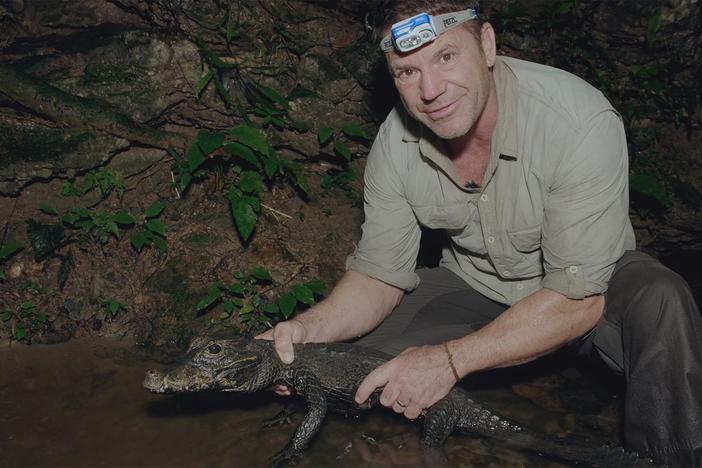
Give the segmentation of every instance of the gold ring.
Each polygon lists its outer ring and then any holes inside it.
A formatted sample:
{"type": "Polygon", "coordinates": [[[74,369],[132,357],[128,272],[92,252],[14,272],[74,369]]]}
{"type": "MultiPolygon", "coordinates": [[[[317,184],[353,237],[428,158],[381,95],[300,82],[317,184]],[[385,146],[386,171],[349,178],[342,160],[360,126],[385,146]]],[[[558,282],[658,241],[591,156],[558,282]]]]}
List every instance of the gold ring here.
{"type": "Polygon", "coordinates": [[[395,403],[402,408],[406,408],[407,406],[406,404],[398,400],[397,399],[395,403]]]}

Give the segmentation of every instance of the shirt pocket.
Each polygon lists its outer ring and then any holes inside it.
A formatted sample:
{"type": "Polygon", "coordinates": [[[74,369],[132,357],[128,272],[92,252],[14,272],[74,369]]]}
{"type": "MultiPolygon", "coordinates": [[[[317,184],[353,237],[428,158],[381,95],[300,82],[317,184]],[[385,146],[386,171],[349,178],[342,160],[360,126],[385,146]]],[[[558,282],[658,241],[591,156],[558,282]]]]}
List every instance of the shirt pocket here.
{"type": "Polygon", "coordinates": [[[518,252],[525,253],[530,253],[539,250],[541,246],[541,224],[507,232],[510,242],[518,252]]]}
{"type": "Polygon", "coordinates": [[[412,205],[412,209],[419,223],[431,229],[440,229],[455,230],[462,229],[466,227],[474,211],[469,203],[463,202],[457,203],[438,205],[412,205]]]}

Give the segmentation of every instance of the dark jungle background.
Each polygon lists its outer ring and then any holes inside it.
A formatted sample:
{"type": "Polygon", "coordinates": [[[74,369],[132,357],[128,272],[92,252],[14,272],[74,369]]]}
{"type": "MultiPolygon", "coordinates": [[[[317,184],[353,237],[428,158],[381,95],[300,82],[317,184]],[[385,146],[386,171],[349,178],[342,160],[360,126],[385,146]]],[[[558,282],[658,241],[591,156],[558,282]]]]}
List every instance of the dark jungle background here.
{"type": "MultiPolygon", "coordinates": [[[[0,2],[0,341],[11,347],[61,343],[78,338],[118,338],[164,360],[181,353],[193,335],[215,327],[255,333],[319,301],[343,272],[344,260],[360,236],[363,167],[372,139],[395,98],[366,25],[373,1],[231,0],[4,0],[0,2]]],[[[614,0],[534,1],[496,0],[483,2],[481,12],[497,29],[500,53],[569,70],[598,87],[622,114],[627,130],[630,158],[631,214],[640,248],[656,256],[687,278],[698,299],[702,296],[702,259],[701,68],[700,4],[694,0],[614,0]]],[[[428,231],[419,262],[433,264],[442,236],[428,231]]]]}

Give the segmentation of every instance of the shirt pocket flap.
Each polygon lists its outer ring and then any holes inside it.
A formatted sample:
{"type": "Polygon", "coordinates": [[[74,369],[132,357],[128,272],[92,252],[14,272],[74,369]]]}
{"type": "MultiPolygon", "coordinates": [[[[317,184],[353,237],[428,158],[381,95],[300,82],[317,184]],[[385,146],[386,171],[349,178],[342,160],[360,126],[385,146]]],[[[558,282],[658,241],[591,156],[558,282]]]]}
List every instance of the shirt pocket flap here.
{"type": "Polygon", "coordinates": [[[532,226],[514,231],[508,231],[508,235],[511,242],[517,251],[524,253],[532,252],[538,250],[541,246],[541,224],[532,226]]]}
{"type": "Polygon", "coordinates": [[[420,224],[432,229],[463,229],[468,223],[473,212],[469,203],[453,203],[455,204],[437,205],[412,205],[413,211],[420,224]]]}

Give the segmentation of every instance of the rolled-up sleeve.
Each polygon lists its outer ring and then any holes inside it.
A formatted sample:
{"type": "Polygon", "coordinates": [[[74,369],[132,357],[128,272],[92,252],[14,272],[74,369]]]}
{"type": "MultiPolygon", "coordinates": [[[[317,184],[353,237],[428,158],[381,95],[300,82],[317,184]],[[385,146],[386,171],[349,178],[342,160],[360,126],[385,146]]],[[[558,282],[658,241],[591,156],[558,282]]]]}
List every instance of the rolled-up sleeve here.
{"type": "Polygon", "coordinates": [[[414,273],[421,235],[421,231],[415,216],[404,194],[403,173],[407,171],[406,154],[408,145],[402,141],[402,135],[395,119],[395,125],[383,124],[369,154],[364,175],[364,202],[365,220],[362,226],[362,237],[354,253],[347,258],[346,267],[407,291],[417,288],[419,277],[414,273]],[[389,141],[393,141],[393,153],[389,151],[389,141]]]}
{"type": "Polygon", "coordinates": [[[580,299],[605,292],[616,262],[628,248],[632,248],[633,236],[628,218],[628,165],[625,133],[620,117],[613,110],[601,111],[589,119],[575,138],[573,149],[562,156],[561,161],[553,173],[544,210],[544,219],[542,235],[542,247],[545,275],[542,281],[542,286],[556,291],[572,299],[580,299]]]}

